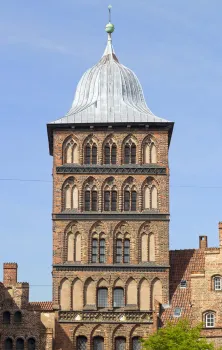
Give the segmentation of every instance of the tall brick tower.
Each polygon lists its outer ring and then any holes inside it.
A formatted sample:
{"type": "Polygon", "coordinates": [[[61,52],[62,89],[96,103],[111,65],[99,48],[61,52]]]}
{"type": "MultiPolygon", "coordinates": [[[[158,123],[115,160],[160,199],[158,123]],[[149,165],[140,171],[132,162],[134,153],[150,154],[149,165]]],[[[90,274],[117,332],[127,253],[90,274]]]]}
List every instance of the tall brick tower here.
{"type": "Polygon", "coordinates": [[[78,84],[73,104],[67,115],[56,121],[48,124],[48,132],[50,153],[53,157],[53,304],[56,315],[56,332],[55,349],[76,350],[140,350],[139,338],[152,333],[158,326],[160,304],[167,304],[169,296],[169,181],[168,150],[173,128],[173,123],[155,116],[146,105],[141,85],[135,74],[120,63],[113,49],[111,35],[115,28],[110,22],[106,27],[108,38],[106,49],[99,62],[85,73],[78,84]]]}

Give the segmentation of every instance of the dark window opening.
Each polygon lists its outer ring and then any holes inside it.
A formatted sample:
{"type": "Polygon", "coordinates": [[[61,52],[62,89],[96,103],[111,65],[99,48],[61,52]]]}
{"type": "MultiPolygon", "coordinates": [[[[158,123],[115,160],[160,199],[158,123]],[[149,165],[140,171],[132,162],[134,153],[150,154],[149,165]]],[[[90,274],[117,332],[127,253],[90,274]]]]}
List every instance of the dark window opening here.
{"type": "Polygon", "coordinates": [[[117,239],[116,244],[116,263],[121,263],[122,261],[122,241],[121,239],[117,239]]]}
{"type": "Polygon", "coordinates": [[[124,192],[124,211],[129,211],[130,209],[130,193],[128,190],[124,192]]]}
{"type": "Polygon", "coordinates": [[[10,324],[11,316],[11,315],[9,311],[5,311],[3,314],[3,323],[6,324],[10,324]]]}
{"type": "Polygon", "coordinates": [[[93,340],[93,350],[104,350],[104,339],[101,337],[95,337],[93,340]]]}
{"type": "Polygon", "coordinates": [[[97,211],[97,191],[92,191],[92,211],[97,211]]]}
{"type": "Polygon", "coordinates": [[[87,348],[87,338],[84,336],[78,336],[77,339],[77,350],[86,350],[87,348]]]}
{"type": "Polygon", "coordinates": [[[22,315],[20,311],[16,311],[18,312],[15,312],[14,317],[14,322],[19,323],[21,323],[22,319],[22,315]]]}
{"type": "Polygon", "coordinates": [[[90,191],[85,191],[85,211],[90,211],[90,191]]]}
{"type": "Polygon", "coordinates": [[[92,151],[92,164],[97,164],[97,147],[94,145],[93,144],[92,151]]]}
{"type": "Polygon", "coordinates": [[[103,308],[108,307],[108,292],[107,288],[99,288],[98,291],[98,296],[97,300],[98,304],[98,308],[103,308]]]}
{"type": "Polygon", "coordinates": [[[99,258],[99,262],[101,263],[105,263],[105,239],[101,239],[100,241],[100,245],[99,258]]]}
{"type": "Polygon", "coordinates": [[[36,342],[34,338],[29,338],[28,341],[28,350],[35,350],[36,348],[36,342]]]}
{"type": "Polygon", "coordinates": [[[104,196],[104,209],[105,211],[109,211],[110,209],[110,191],[105,191],[104,196]]]}
{"type": "Polygon", "coordinates": [[[4,343],[4,350],[12,350],[13,348],[13,342],[11,338],[7,338],[4,343]]]}
{"type": "Polygon", "coordinates": [[[112,191],[111,207],[112,212],[113,211],[116,211],[117,209],[117,191],[112,191]]]}
{"type": "Polygon", "coordinates": [[[24,350],[24,340],[22,338],[18,338],[16,341],[16,350],[24,350]]]}
{"type": "Polygon", "coordinates": [[[127,238],[124,242],[124,263],[129,263],[130,261],[130,240],[128,239],[127,238]]]}
{"type": "Polygon", "coordinates": [[[137,197],[137,192],[136,191],[132,191],[131,196],[131,209],[132,211],[136,211],[136,207],[137,197]]]}
{"type": "Polygon", "coordinates": [[[97,239],[93,239],[92,242],[92,262],[95,263],[97,262],[98,248],[98,241],[97,239]]]}
{"type": "Polygon", "coordinates": [[[117,150],[117,148],[115,144],[112,145],[111,154],[111,164],[114,164],[115,166],[116,162],[117,150]]]}
{"type": "Polygon", "coordinates": [[[124,291],[123,289],[118,287],[119,288],[115,288],[114,290],[113,307],[123,307],[124,305],[124,291]]]}

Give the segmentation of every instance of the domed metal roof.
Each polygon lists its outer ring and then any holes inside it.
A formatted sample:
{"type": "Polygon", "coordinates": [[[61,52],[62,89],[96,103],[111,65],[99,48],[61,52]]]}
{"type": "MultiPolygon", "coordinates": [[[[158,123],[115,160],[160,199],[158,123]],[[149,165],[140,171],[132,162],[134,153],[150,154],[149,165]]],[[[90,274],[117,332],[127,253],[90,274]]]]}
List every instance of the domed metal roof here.
{"type": "Polygon", "coordinates": [[[165,123],[169,121],[155,116],[147,106],[144,97],[143,91],[140,83],[136,75],[130,69],[119,63],[113,48],[112,43],[111,33],[108,33],[108,42],[104,53],[99,62],[85,73],[78,84],[73,103],[71,108],[67,114],[62,118],[52,123],[59,124],[99,123],[143,123],[150,122],[165,123]]]}

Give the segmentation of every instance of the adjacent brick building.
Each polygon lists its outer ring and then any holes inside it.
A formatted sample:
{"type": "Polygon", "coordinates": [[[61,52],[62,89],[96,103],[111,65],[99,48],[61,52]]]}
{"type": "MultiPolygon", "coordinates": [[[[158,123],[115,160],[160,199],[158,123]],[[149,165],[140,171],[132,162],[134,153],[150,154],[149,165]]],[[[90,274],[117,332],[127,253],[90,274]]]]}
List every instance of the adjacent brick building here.
{"type": "Polygon", "coordinates": [[[146,337],[165,324],[167,320],[187,317],[194,323],[204,321],[203,333],[217,344],[222,346],[222,316],[221,312],[222,284],[221,244],[222,240],[222,224],[219,225],[220,248],[207,248],[207,236],[200,237],[200,248],[196,250],[169,251],[169,173],[168,154],[174,123],[155,116],[146,105],[140,83],[132,71],[120,64],[113,50],[111,37],[114,27],[110,22],[106,28],[108,35],[107,47],[100,61],[84,74],[78,85],[73,105],[65,117],[48,124],[49,147],[53,160],[53,301],[29,303],[29,284],[17,282],[17,264],[4,264],[4,281],[0,286],[2,323],[0,327],[2,349],[111,350],[140,350],[140,337],[146,337]]]}

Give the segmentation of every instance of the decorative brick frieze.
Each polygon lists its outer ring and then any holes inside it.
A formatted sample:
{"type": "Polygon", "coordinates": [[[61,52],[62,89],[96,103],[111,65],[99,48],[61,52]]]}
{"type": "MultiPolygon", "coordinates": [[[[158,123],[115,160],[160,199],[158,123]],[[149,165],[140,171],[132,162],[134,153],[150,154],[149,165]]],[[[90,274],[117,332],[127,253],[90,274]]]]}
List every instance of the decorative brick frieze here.
{"type": "Polygon", "coordinates": [[[69,165],[65,165],[56,168],[56,173],[59,174],[107,174],[114,175],[125,174],[134,175],[138,174],[149,175],[166,175],[167,173],[166,167],[154,166],[148,166],[150,167],[144,166],[140,166],[138,165],[134,167],[123,166],[75,166],[71,164],[69,165]]]}

